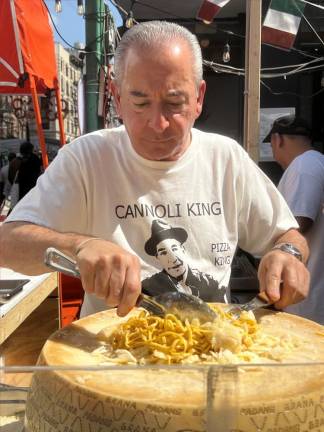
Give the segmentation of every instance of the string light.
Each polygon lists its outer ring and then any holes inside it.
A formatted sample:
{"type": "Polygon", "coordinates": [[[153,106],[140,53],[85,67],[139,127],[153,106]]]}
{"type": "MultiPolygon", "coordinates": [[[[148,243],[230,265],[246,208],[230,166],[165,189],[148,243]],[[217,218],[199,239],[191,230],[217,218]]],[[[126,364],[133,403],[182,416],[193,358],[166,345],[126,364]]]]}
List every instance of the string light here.
{"type": "Polygon", "coordinates": [[[130,29],[130,28],[134,26],[135,22],[134,20],[133,9],[134,4],[136,1],[137,0],[132,0],[131,6],[126,18],[125,24],[126,28],[130,29]]]}
{"type": "Polygon", "coordinates": [[[230,62],[231,58],[230,53],[230,47],[229,43],[226,43],[224,46],[223,54],[222,59],[223,57],[223,62],[226,63],[230,62]]]}
{"type": "Polygon", "coordinates": [[[84,9],[83,0],[77,0],[77,11],[78,15],[84,15],[84,9]]]}
{"type": "Polygon", "coordinates": [[[127,16],[125,23],[126,28],[130,29],[130,28],[134,26],[134,18],[132,10],[130,10],[127,16]]]}
{"type": "Polygon", "coordinates": [[[55,0],[55,12],[58,13],[62,12],[62,5],[61,0],[55,0]]]}

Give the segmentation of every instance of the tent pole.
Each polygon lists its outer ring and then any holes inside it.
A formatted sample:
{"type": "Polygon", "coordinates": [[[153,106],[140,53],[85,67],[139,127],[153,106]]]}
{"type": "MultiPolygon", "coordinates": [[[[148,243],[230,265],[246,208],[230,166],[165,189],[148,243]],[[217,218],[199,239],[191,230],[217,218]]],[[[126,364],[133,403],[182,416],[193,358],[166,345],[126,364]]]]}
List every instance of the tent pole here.
{"type": "Polygon", "coordinates": [[[56,100],[59,126],[60,136],[60,145],[63,146],[66,142],[63,119],[62,112],[61,96],[59,87],[57,79],[55,79],[54,87],[56,100]]]}
{"type": "Polygon", "coordinates": [[[38,96],[37,94],[35,80],[33,75],[29,74],[29,80],[34,109],[37,128],[37,130],[39,141],[41,148],[43,165],[44,169],[46,169],[48,165],[48,158],[47,154],[45,141],[44,134],[42,127],[42,123],[40,110],[38,102],[38,96]]]}

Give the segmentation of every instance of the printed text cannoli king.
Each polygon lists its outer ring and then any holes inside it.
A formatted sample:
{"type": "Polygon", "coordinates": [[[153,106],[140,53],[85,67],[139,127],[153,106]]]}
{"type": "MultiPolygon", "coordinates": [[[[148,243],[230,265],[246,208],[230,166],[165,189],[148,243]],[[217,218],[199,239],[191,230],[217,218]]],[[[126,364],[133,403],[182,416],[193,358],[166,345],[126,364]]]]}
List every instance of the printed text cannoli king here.
{"type": "Polygon", "coordinates": [[[188,216],[218,216],[222,214],[220,202],[216,201],[215,202],[209,203],[200,202],[188,203],[184,206],[179,203],[173,204],[159,204],[155,205],[139,203],[125,205],[121,204],[115,207],[115,214],[120,219],[145,217],[152,217],[161,219],[188,216]]]}

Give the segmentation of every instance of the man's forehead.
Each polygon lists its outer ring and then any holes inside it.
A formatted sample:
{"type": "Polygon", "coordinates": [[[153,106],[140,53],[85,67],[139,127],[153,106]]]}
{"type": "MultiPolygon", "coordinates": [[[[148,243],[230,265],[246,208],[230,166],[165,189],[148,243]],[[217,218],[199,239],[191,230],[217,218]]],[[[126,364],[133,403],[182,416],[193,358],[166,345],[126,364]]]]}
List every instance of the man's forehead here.
{"type": "Polygon", "coordinates": [[[192,55],[190,47],[187,41],[180,38],[175,38],[171,40],[153,40],[149,43],[142,42],[144,43],[133,44],[129,46],[126,52],[126,59],[128,60],[131,58],[141,62],[147,59],[159,61],[163,60],[164,55],[168,55],[170,54],[177,57],[184,55],[192,55]]]}
{"type": "MultiPolygon", "coordinates": [[[[166,89],[165,95],[169,97],[175,97],[184,96],[186,95],[185,91],[184,91],[180,89],[168,89],[167,91],[166,89]]],[[[150,95],[151,94],[147,91],[143,90],[139,90],[131,88],[129,89],[129,93],[131,96],[138,97],[149,97],[150,95]]]]}

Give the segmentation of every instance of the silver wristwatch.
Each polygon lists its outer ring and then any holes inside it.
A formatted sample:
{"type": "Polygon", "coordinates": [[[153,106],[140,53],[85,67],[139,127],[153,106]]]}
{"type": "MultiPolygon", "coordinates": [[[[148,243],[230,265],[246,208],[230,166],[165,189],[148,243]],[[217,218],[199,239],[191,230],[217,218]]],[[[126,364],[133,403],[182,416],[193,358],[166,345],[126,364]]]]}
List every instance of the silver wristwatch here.
{"type": "Polygon", "coordinates": [[[300,251],[294,245],[290,243],[278,243],[280,244],[276,244],[272,249],[272,250],[277,249],[290,254],[294,256],[299,260],[302,262],[302,255],[300,251]]]}

